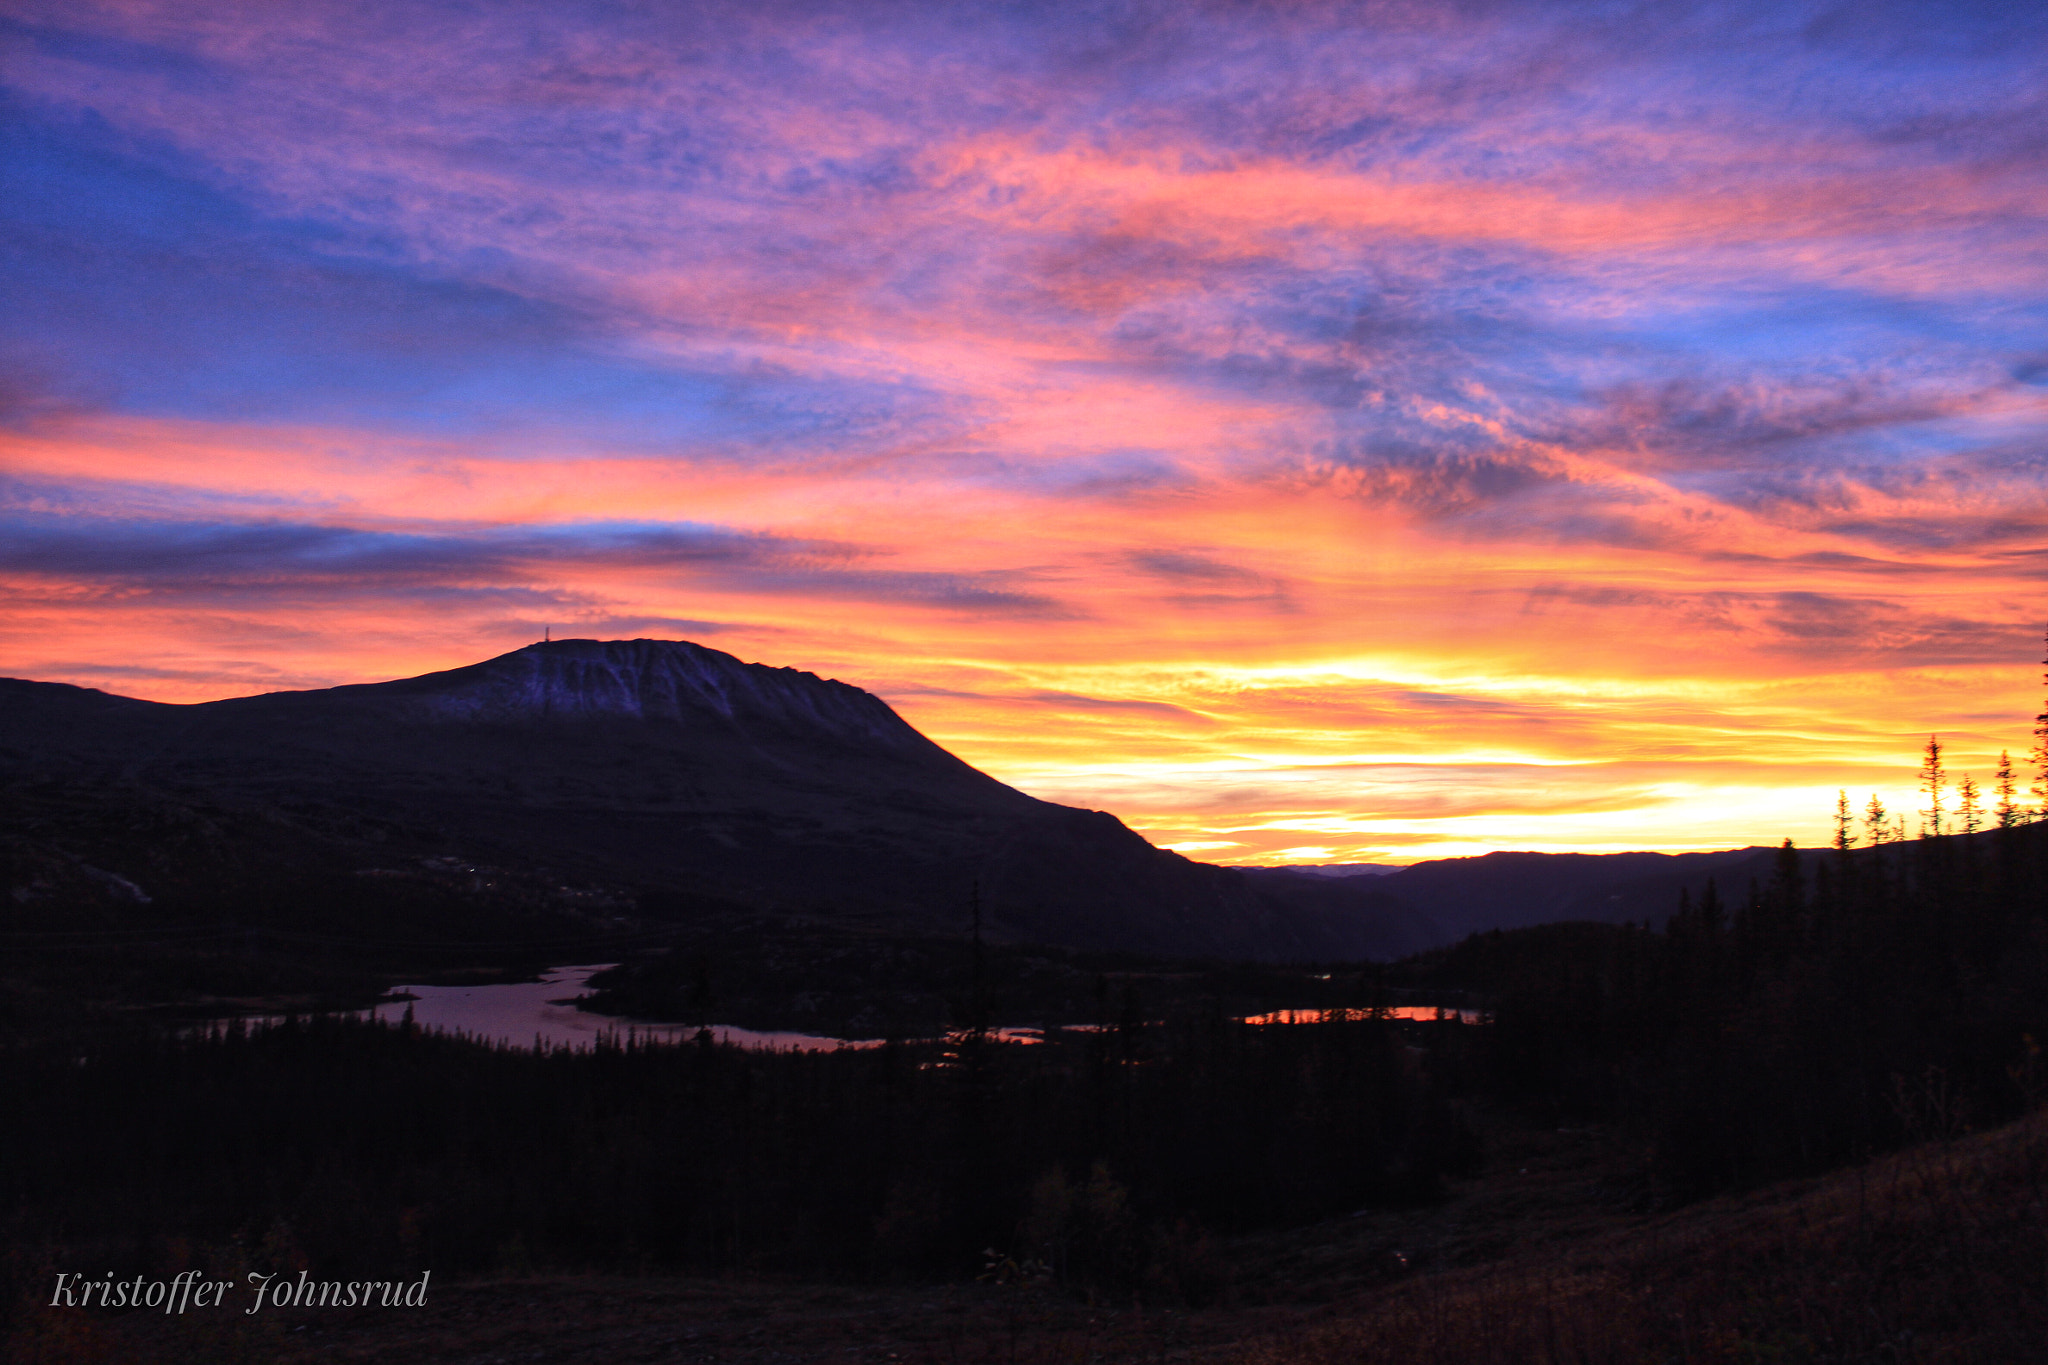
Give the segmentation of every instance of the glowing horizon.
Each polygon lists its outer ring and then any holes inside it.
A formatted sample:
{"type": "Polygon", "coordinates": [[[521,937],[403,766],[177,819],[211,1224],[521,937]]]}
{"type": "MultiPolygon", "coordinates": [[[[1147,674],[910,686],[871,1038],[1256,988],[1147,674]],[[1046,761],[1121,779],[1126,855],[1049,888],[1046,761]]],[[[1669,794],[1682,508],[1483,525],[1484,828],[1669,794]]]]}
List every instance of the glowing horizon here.
{"type": "Polygon", "coordinates": [[[865,686],[963,759],[1040,797],[1110,810],[1160,844],[1219,862],[1401,861],[1502,848],[1678,850],[1825,839],[1837,788],[1911,814],[1916,754],[1931,732],[1978,782],[2031,743],[2048,550],[2048,179],[2038,154],[2048,19],[1999,7],[1684,5],[1105,7],[789,4],[458,8],[428,1],[278,6],[29,0],[0,23],[5,310],[0,343],[0,672],[176,702],[414,675],[558,636],[678,638],[865,686]]]}

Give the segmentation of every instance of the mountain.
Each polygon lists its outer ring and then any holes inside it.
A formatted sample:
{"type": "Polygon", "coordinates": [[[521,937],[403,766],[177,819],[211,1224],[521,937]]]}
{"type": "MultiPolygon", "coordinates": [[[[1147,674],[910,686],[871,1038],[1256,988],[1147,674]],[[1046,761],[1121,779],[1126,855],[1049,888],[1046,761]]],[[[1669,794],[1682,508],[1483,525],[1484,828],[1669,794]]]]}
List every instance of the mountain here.
{"type": "MultiPolygon", "coordinates": [[[[1376,879],[1372,885],[1424,916],[1446,943],[1476,932],[1565,921],[1646,922],[1658,927],[1676,910],[1682,890],[1697,898],[1711,879],[1731,906],[1746,895],[1750,882],[1768,883],[1778,851],[1769,847],[1680,854],[1638,852],[1598,855],[1500,851],[1480,856],[1419,862],[1376,879]]],[[[1818,854],[1810,849],[1800,855],[1808,876],[1818,854]]]]}
{"type": "Polygon", "coordinates": [[[588,923],[758,912],[914,932],[960,932],[977,900],[991,933],[1014,939],[1182,956],[1319,959],[1393,956],[1431,945],[1440,935],[1402,902],[1355,881],[1251,877],[1154,848],[1112,816],[1036,800],[971,767],[919,733],[879,699],[854,686],[680,642],[567,640],[532,646],[464,668],[391,682],[169,706],[53,683],[0,679],[0,795],[9,828],[0,863],[18,917],[62,927],[148,915],[280,922],[334,932],[516,934],[579,916],[588,923]]]}

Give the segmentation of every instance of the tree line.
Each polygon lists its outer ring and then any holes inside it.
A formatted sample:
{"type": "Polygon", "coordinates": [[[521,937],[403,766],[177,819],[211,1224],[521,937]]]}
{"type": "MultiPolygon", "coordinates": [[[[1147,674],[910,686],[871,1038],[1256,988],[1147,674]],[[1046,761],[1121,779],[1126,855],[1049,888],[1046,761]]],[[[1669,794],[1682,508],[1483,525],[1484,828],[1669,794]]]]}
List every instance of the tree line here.
{"type": "Polygon", "coordinates": [[[1403,980],[1473,987],[1495,998],[1489,1089],[1551,1112],[1619,1123],[1642,1140],[1645,1184],[1657,1199],[1683,1199],[1778,1176],[1816,1173],[1907,1143],[2008,1120],[2039,1102],[2044,1078],[2039,1046],[2048,1033],[2048,787],[2048,712],[2035,719],[2033,809],[2020,805],[2011,759],[2001,752],[1990,804],[1967,773],[1952,788],[1939,736],[1930,736],[1919,761],[1920,838],[1907,840],[1905,820],[1872,795],[1858,824],[1845,791],[1838,794],[1830,849],[1800,851],[1784,840],[1769,876],[1738,889],[1707,883],[1701,896],[1686,895],[1660,932],[1641,926],[1562,925],[1504,935],[1483,935],[1395,968],[1403,980]]]}
{"type": "Polygon", "coordinates": [[[1438,1196],[1444,1177],[1474,1170],[1479,1150],[1454,1098],[1482,1031],[1471,1024],[1396,1022],[1360,1008],[1307,1027],[1254,1027],[1216,1011],[1156,1021],[1136,991],[1106,987],[1113,1023],[1017,1046],[967,1022],[942,1041],[836,1051],[751,1051],[712,1043],[608,1038],[591,1050],[497,1046],[339,1015],[176,1033],[136,1030],[97,1039],[89,1056],[68,1048],[14,1049],[0,1058],[15,1117],[0,1133],[0,1182],[12,1220],[8,1240],[61,1270],[85,1255],[95,1273],[159,1264],[175,1245],[334,1279],[432,1269],[438,1274],[543,1267],[932,1277],[977,1272],[987,1250],[1077,1285],[1200,1302],[1222,1283],[1209,1236],[1438,1196]]]}

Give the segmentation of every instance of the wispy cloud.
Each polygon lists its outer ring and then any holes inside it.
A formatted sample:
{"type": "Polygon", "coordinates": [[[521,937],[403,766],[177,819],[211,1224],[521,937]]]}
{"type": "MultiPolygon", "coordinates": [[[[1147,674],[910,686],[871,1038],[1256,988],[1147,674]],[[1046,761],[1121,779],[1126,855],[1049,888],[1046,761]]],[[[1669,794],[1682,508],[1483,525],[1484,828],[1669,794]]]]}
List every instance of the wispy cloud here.
{"type": "MultiPolygon", "coordinates": [[[[2045,20],[2020,5],[1656,3],[1607,11],[1563,3],[1033,6],[754,1],[665,7],[315,0],[265,8],[127,0],[21,0],[0,24],[0,451],[0,668],[114,678],[163,697],[425,670],[523,641],[538,625],[683,634],[884,687],[939,737],[1002,772],[1075,793],[1138,761],[1165,775],[1141,800],[1149,826],[1202,844],[1215,771],[1277,802],[1263,768],[1371,756],[1387,848],[1457,843],[1394,793],[1405,782],[1476,839],[1512,841],[1515,817],[1556,844],[1700,839],[1702,805],[1744,787],[1734,747],[1858,775],[1873,748],[1923,727],[1979,728],[1988,696],[2024,718],[2048,504],[2045,20]],[[1559,806],[1498,795],[1560,764],[1585,770],[1559,806]],[[1664,776],[1614,769],[1650,745],[1664,776]],[[1631,687],[1661,716],[1650,744],[1631,687]]],[[[1290,844],[1273,849],[1363,847],[1343,820],[1290,844]]],[[[1775,769],[1754,791],[1806,789],[1775,769]]]]}

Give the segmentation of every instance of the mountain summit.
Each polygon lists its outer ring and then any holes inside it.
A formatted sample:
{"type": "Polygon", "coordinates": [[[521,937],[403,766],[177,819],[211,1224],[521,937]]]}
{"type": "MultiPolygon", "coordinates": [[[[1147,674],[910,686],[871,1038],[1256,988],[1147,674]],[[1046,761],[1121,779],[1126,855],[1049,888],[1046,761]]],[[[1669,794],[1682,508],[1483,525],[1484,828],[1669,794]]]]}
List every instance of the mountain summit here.
{"type": "Polygon", "coordinates": [[[710,906],[922,932],[962,930],[977,903],[993,933],[1022,940],[1172,954],[1298,959],[1381,956],[1425,945],[1429,931],[1392,899],[1362,886],[1263,881],[1154,848],[1111,815],[1039,801],[976,770],[925,737],[870,692],[798,670],[753,664],[689,642],[560,640],[413,679],[173,706],[55,684],[0,680],[0,776],[43,833],[18,855],[30,868],[84,865],[150,893],[171,886],[189,903],[232,881],[242,902],[368,906],[411,864],[486,866],[533,884],[599,883],[665,914],[688,916],[710,906]],[[27,797],[56,783],[62,797],[27,797]]]}
{"type": "Polygon", "coordinates": [[[640,639],[629,641],[566,640],[533,645],[478,664],[398,682],[332,690],[337,695],[354,691],[449,722],[517,724],[615,718],[694,725],[755,726],[836,743],[876,747],[902,753],[944,754],[877,697],[853,686],[790,668],[745,663],[731,655],[688,642],[640,639]]]}

